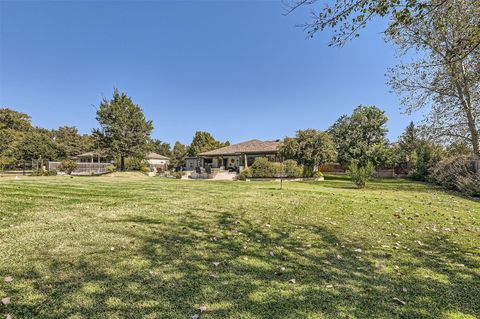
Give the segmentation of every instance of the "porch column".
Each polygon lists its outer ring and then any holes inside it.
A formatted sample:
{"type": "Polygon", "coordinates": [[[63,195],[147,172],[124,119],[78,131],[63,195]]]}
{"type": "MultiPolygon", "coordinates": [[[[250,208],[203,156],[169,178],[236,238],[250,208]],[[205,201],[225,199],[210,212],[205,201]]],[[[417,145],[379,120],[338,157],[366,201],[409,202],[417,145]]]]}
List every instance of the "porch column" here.
{"type": "Polygon", "coordinates": [[[244,164],[246,170],[248,167],[247,158],[247,154],[244,154],[244,159],[245,163],[244,161],[245,166],[244,164]]]}

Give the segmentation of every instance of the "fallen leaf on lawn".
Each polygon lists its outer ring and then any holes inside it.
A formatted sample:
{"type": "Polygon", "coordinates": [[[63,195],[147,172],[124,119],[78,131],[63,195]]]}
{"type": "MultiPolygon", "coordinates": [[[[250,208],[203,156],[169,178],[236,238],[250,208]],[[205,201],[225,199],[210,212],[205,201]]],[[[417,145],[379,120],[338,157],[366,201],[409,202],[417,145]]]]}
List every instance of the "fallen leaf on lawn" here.
{"type": "Polygon", "coordinates": [[[1,300],[4,305],[9,305],[11,302],[9,297],[6,297],[1,300]]]}
{"type": "Polygon", "coordinates": [[[8,314],[5,319],[12,319],[12,317],[8,314]]]}
{"type": "Polygon", "coordinates": [[[7,283],[9,283],[13,281],[13,278],[10,276],[8,276],[4,278],[4,281],[7,283]]]}
{"type": "Polygon", "coordinates": [[[113,251],[116,249],[113,247],[111,247],[110,250],[113,251]]]}
{"type": "Polygon", "coordinates": [[[276,255],[271,251],[270,250],[269,254],[272,258],[273,257],[276,255]]]}
{"type": "Polygon", "coordinates": [[[214,267],[215,266],[219,266],[220,264],[220,262],[213,262],[214,267]]]}
{"type": "Polygon", "coordinates": [[[402,287],[402,291],[405,292],[409,291],[408,290],[406,287],[402,287]]]}
{"type": "Polygon", "coordinates": [[[421,246],[424,244],[419,240],[415,240],[415,243],[421,246]]]}
{"type": "Polygon", "coordinates": [[[406,302],[400,299],[395,297],[396,298],[393,298],[394,301],[402,305],[406,305],[406,302]]]}
{"type": "Polygon", "coordinates": [[[336,255],[336,257],[339,261],[340,260],[344,258],[340,255],[336,255]]]}
{"type": "Polygon", "coordinates": [[[325,286],[327,289],[332,289],[335,287],[333,285],[329,284],[325,286]]]}
{"type": "Polygon", "coordinates": [[[205,305],[201,305],[199,308],[200,312],[202,313],[206,311],[206,306],[205,305]]]}
{"type": "Polygon", "coordinates": [[[288,281],[288,282],[293,284],[296,283],[296,279],[294,278],[293,278],[288,281]]]}
{"type": "Polygon", "coordinates": [[[362,252],[362,249],[356,248],[358,249],[353,250],[356,252],[362,252]]]}
{"type": "Polygon", "coordinates": [[[192,315],[191,318],[192,319],[198,319],[199,317],[199,315],[195,314],[196,315],[192,315]]]}

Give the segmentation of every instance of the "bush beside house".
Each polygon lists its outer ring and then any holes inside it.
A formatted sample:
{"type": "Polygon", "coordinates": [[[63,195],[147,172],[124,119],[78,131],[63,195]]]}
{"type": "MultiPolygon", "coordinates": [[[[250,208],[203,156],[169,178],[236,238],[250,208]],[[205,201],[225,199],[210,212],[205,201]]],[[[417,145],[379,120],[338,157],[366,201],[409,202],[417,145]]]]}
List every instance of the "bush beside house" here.
{"type": "Polygon", "coordinates": [[[73,171],[74,171],[78,168],[78,164],[74,161],[72,160],[65,160],[61,162],[60,170],[65,172],[66,174],[71,175],[73,171]]]}
{"type": "Polygon", "coordinates": [[[277,178],[281,177],[288,178],[301,178],[304,174],[304,170],[302,166],[297,164],[297,162],[293,160],[287,160],[282,163],[274,162],[269,161],[267,158],[261,158],[256,160],[253,165],[249,168],[242,171],[239,176],[239,180],[245,180],[249,178],[277,178]]]}

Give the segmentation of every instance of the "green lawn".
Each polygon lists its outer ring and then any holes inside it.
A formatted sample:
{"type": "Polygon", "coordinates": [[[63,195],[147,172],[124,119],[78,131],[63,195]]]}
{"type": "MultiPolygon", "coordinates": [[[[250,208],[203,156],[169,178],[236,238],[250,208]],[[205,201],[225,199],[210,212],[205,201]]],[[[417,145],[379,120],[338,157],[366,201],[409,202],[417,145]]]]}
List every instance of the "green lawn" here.
{"type": "Polygon", "coordinates": [[[319,182],[288,182],[281,191],[275,182],[226,182],[165,180],[159,178],[85,177],[28,177],[18,180],[4,176],[0,181],[0,298],[10,297],[10,305],[0,304],[0,319],[10,314],[12,318],[192,318],[201,304],[207,307],[201,318],[341,318],[430,318],[441,319],[480,318],[480,202],[453,195],[423,184],[397,180],[374,181],[363,190],[354,189],[350,182],[340,178],[319,182]],[[9,283],[3,281],[8,275],[14,279],[9,283]]]}

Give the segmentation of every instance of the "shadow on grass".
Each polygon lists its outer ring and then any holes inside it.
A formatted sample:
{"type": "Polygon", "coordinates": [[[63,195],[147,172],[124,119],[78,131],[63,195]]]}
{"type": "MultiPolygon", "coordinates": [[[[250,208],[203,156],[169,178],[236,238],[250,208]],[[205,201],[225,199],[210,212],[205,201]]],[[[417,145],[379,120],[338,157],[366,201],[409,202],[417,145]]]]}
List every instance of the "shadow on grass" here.
{"type": "MultiPolygon", "coordinates": [[[[102,251],[76,259],[57,257],[44,261],[45,269],[32,267],[28,273],[14,273],[16,280],[32,283],[29,292],[35,302],[12,302],[7,309],[14,318],[190,318],[201,303],[207,305],[207,311],[201,318],[352,318],[446,318],[447,313],[469,315],[473,318],[480,316],[479,261],[472,258],[467,258],[460,248],[446,238],[422,237],[423,245],[411,250],[398,251],[367,247],[359,247],[324,227],[296,225],[270,226],[252,222],[241,214],[212,209],[204,219],[194,212],[185,214],[175,222],[160,223],[154,219],[139,217],[120,220],[114,231],[131,240],[128,245],[111,251],[102,251]],[[392,254],[403,254],[402,261],[393,266],[389,264],[392,254]],[[294,277],[296,283],[288,283],[294,277]]],[[[23,292],[10,288],[12,297],[23,292]]]]}

